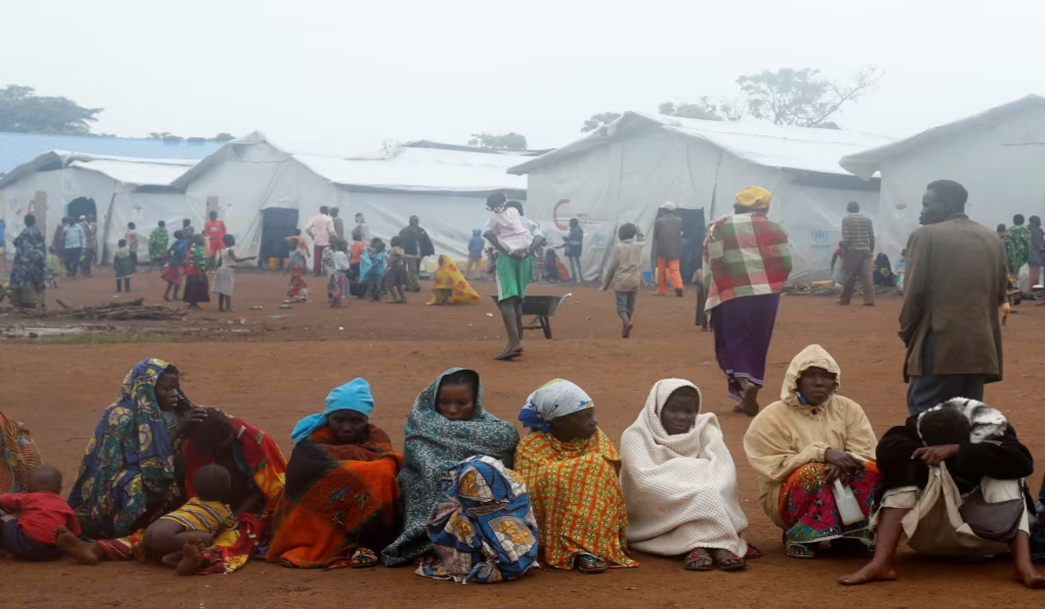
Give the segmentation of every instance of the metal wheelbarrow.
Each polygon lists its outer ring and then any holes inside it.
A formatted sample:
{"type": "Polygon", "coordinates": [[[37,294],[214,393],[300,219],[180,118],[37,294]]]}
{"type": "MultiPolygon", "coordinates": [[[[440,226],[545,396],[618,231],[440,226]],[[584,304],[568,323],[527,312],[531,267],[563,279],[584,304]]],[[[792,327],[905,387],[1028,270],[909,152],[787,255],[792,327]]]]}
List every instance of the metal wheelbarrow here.
{"type": "MultiPolygon", "coordinates": [[[[556,315],[565,303],[572,296],[572,292],[561,296],[536,295],[525,297],[522,303],[522,316],[535,316],[530,324],[522,326],[522,330],[542,330],[545,338],[549,340],[553,338],[550,322],[550,317],[556,315]]],[[[497,302],[497,296],[491,296],[495,303],[497,302]]]]}

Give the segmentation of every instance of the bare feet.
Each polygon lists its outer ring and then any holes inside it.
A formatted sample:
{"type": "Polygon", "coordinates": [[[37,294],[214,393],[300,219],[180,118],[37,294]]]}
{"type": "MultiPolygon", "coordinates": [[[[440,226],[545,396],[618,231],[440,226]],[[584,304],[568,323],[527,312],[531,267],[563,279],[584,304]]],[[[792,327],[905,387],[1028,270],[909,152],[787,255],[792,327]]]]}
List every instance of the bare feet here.
{"type": "Polygon", "coordinates": [[[194,574],[201,566],[203,560],[201,551],[202,549],[202,544],[194,543],[187,543],[183,549],[183,556],[176,568],[178,575],[186,576],[194,574]]]}
{"type": "Polygon", "coordinates": [[[67,528],[63,526],[56,529],[56,534],[55,545],[63,552],[67,555],[73,557],[80,565],[94,565],[99,562],[98,558],[93,550],[91,545],[81,540],[67,528]]]}
{"type": "Polygon", "coordinates": [[[629,338],[633,328],[633,324],[629,323],[623,327],[622,338],[626,339],[629,338]]]}
{"type": "Polygon", "coordinates": [[[145,543],[140,542],[132,544],[131,553],[136,560],[140,562],[149,562],[147,554],[144,544],[145,543]]]}
{"type": "Polygon", "coordinates": [[[96,558],[98,562],[100,562],[108,560],[108,557],[105,552],[101,545],[97,542],[93,542],[89,544],[89,548],[96,558]]]}
{"type": "Polygon", "coordinates": [[[879,565],[872,561],[872,562],[856,572],[842,577],[838,580],[839,584],[846,586],[855,586],[860,585],[874,581],[892,581],[897,579],[897,572],[892,564],[879,565]]]}
{"type": "Polygon", "coordinates": [[[519,357],[523,354],[523,349],[520,347],[515,348],[507,347],[504,351],[494,358],[498,361],[510,361],[515,359],[519,357]]]}
{"type": "Polygon", "coordinates": [[[1033,567],[1033,563],[1022,567],[1018,565],[1014,566],[1014,578],[1028,588],[1045,588],[1045,578],[1033,567]]]}

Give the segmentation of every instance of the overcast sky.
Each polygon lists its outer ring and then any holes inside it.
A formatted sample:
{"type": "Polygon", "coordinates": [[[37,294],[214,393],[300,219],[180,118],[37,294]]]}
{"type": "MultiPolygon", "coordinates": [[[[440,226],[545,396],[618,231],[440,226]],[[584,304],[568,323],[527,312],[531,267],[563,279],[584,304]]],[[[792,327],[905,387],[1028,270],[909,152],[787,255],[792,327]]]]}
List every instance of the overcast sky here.
{"type": "Polygon", "coordinates": [[[186,136],[211,136],[223,130],[241,135],[257,129],[294,150],[353,153],[376,148],[385,138],[466,142],[470,133],[515,131],[528,136],[531,147],[555,147],[577,138],[584,119],[597,111],[654,110],[661,101],[734,94],[737,75],[782,67],[812,67],[841,79],[870,64],[887,70],[880,87],[835,119],[845,128],[901,137],[1032,93],[1045,94],[1045,46],[1036,34],[1045,20],[1043,0],[1000,0],[960,3],[938,0],[743,0],[738,2],[546,0],[507,2],[495,0],[179,0],[164,3],[138,0],[48,0],[5,5],[0,46],[0,83],[33,86],[43,95],[64,95],[86,106],[106,108],[94,131],[136,136],[163,130],[186,136]]]}

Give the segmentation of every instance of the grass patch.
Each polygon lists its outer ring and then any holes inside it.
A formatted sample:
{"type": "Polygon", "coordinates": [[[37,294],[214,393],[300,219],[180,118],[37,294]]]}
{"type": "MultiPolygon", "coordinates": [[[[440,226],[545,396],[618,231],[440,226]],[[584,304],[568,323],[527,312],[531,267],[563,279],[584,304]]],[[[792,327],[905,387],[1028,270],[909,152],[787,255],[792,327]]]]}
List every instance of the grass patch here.
{"type": "Polygon", "coordinates": [[[41,337],[36,339],[20,339],[24,342],[32,342],[38,344],[61,345],[86,345],[109,344],[148,343],[161,343],[186,342],[187,336],[174,333],[118,334],[102,334],[82,333],[64,336],[41,337]]]}

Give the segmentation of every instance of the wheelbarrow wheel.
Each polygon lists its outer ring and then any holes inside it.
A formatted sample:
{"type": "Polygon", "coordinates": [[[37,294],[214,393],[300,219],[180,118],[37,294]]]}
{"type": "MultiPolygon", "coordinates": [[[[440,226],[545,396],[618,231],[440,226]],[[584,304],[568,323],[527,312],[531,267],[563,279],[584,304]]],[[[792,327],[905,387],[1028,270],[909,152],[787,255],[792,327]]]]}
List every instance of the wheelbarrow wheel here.
{"type": "Polygon", "coordinates": [[[544,335],[547,340],[551,340],[553,338],[552,331],[549,318],[542,315],[539,319],[542,330],[544,335]]]}

